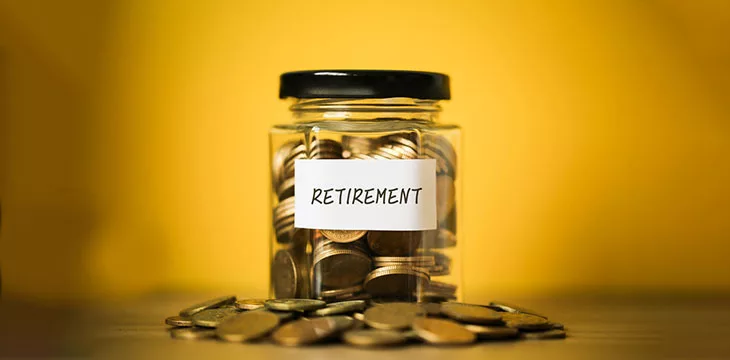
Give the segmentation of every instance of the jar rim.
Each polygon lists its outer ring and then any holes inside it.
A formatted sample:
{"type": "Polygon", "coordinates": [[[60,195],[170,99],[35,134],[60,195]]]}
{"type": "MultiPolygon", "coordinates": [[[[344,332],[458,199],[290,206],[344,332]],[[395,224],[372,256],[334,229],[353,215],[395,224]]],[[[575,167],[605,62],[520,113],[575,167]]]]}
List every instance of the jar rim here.
{"type": "Polygon", "coordinates": [[[311,70],[289,72],[281,74],[280,81],[279,98],[298,98],[302,99],[319,98],[349,98],[353,99],[392,98],[402,97],[429,100],[447,100],[451,98],[449,76],[442,73],[419,71],[393,70],[311,70]]]}

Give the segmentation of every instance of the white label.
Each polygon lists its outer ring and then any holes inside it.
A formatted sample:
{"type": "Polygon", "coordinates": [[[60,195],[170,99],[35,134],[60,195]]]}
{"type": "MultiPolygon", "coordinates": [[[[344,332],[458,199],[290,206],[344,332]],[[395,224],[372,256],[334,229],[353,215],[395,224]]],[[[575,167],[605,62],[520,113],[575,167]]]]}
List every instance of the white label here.
{"type": "Polygon", "coordinates": [[[315,160],[295,160],[295,227],[300,228],[343,230],[431,230],[437,228],[436,201],[436,163],[434,159],[391,160],[354,160],[319,159],[315,160]]]}

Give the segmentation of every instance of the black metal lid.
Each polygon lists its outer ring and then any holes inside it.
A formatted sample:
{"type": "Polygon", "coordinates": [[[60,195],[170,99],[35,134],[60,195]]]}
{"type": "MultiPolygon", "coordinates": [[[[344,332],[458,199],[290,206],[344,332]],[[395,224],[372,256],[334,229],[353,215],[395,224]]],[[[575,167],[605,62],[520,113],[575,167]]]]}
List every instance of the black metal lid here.
{"type": "Polygon", "coordinates": [[[283,99],[288,97],[303,98],[380,98],[403,97],[438,100],[450,99],[449,77],[445,74],[428,72],[385,70],[316,70],[312,71],[304,71],[288,72],[281,75],[279,97],[283,99]]]}

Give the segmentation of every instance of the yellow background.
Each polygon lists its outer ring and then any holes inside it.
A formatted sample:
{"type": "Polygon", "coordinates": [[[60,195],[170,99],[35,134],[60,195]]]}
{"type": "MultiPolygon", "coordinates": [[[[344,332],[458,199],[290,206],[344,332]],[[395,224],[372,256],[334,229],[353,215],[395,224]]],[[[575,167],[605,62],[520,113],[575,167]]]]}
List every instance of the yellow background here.
{"type": "Polygon", "coordinates": [[[277,99],[278,74],[289,70],[327,68],[388,68],[439,71],[451,74],[454,100],[445,105],[444,121],[462,124],[464,131],[465,296],[568,291],[704,291],[730,290],[730,1],[575,1],[148,1],[1,1],[0,8],[0,201],[3,210],[0,261],[4,296],[62,299],[129,296],[168,291],[209,291],[265,296],[267,289],[268,183],[267,129],[273,124],[288,121],[287,104],[277,99]]]}

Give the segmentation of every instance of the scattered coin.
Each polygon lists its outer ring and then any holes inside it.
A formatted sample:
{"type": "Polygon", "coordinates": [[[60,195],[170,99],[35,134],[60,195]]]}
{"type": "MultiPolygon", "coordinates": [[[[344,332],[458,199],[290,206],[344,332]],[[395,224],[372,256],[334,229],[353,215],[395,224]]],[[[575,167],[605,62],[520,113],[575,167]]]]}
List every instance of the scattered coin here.
{"type": "Polygon", "coordinates": [[[355,241],[363,237],[368,231],[360,230],[319,230],[326,238],[338,243],[347,243],[355,241]]]}
{"type": "Polygon", "coordinates": [[[273,330],[279,324],[279,317],[271,312],[265,311],[248,311],[226,319],[219,324],[216,330],[217,337],[223,340],[231,342],[241,342],[255,339],[264,336],[273,330]]]}
{"type": "Polygon", "coordinates": [[[241,300],[237,300],[235,304],[238,309],[247,310],[254,310],[262,308],[264,308],[264,303],[267,299],[239,299],[241,300]]]}
{"type": "Polygon", "coordinates": [[[412,325],[413,329],[420,338],[429,343],[443,345],[455,345],[473,343],[476,339],[476,335],[459,324],[451,320],[446,319],[428,318],[419,318],[414,320],[412,325]]]}
{"type": "Polygon", "coordinates": [[[363,300],[353,300],[349,301],[345,301],[332,303],[326,305],[326,307],[316,310],[309,314],[316,316],[327,316],[345,314],[351,313],[364,310],[366,307],[366,302],[363,300]]]}
{"type": "Polygon", "coordinates": [[[479,324],[502,324],[502,316],[497,312],[488,308],[476,305],[467,304],[452,302],[441,303],[441,313],[455,320],[466,323],[479,324]]]}
{"type": "Polygon", "coordinates": [[[172,316],[165,319],[165,323],[168,325],[176,327],[189,327],[193,326],[192,320],[190,318],[177,315],[176,316],[172,316]]]}
{"type": "Polygon", "coordinates": [[[517,338],[520,333],[518,329],[501,326],[488,326],[469,324],[465,324],[464,327],[468,330],[476,334],[479,339],[488,340],[495,340],[510,339],[517,338]]]}
{"type": "Polygon", "coordinates": [[[547,330],[551,329],[553,325],[545,318],[529,314],[517,313],[511,313],[507,312],[505,313],[501,313],[502,319],[505,322],[506,326],[516,328],[525,331],[534,331],[547,330]]]}
{"type": "Polygon", "coordinates": [[[489,307],[496,309],[500,311],[512,313],[523,313],[541,317],[546,318],[547,317],[529,309],[503,302],[490,302],[489,307]]]}
{"type": "Polygon", "coordinates": [[[226,319],[238,314],[237,310],[231,309],[208,309],[197,313],[192,316],[192,321],[195,326],[205,327],[212,328],[216,328],[220,323],[226,319]]]}
{"type": "Polygon", "coordinates": [[[277,343],[284,346],[298,346],[311,344],[322,341],[348,329],[352,324],[352,319],[344,316],[336,316],[334,317],[323,317],[306,320],[299,320],[291,322],[280,327],[272,333],[272,339],[277,343]]]}
{"type": "Polygon", "coordinates": [[[371,329],[367,330],[352,330],[348,331],[343,334],[343,340],[348,344],[360,347],[378,347],[391,346],[404,343],[408,340],[403,333],[395,331],[371,329]]]}
{"type": "Polygon", "coordinates": [[[267,309],[279,311],[309,311],[316,310],[322,308],[326,306],[325,302],[321,300],[305,299],[273,299],[265,301],[265,305],[267,309]]]}
{"type": "Polygon", "coordinates": [[[521,335],[526,339],[544,340],[553,339],[563,339],[567,336],[565,330],[554,329],[550,330],[537,332],[526,332],[521,335]]]}
{"type": "Polygon", "coordinates": [[[197,313],[207,309],[211,309],[235,302],[236,298],[235,296],[225,296],[206,301],[189,307],[180,311],[179,315],[183,317],[190,317],[197,313]]]}
{"type": "Polygon", "coordinates": [[[175,339],[195,340],[200,339],[211,338],[215,336],[215,330],[204,328],[174,328],[169,331],[171,337],[175,339]]]}
{"type": "Polygon", "coordinates": [[[372,307],[366,310],[364,314],[364,320],[367,325],[375,329],[388,330],[396,330],[409,328],[415,319],[419,316],[425,315],[425,310],[419,305],[412,303],[389,303],[372,307]]]}
{"type": "MultiPolygon", "coordinates": [[[[503,319],[505,326],[469,324],[460,324],[453,320],[441,318],[446,315],[463,322],[477,322],[492,318],[488,308],[482,306],[453,302],[439,303],[425,303],[403,302],[388,297],[369,300],[343,301],[325,305],[325,301],[306,299],[281,299],[273,300],[253,299],[237,301],[235,305],[230,303],[215,308],[202,310],[189,319],[179,316],[171,316],[164,321],[174,327],[168,330],[173,339],[202,339],[214,337],[231,342],[243,342],[262,338],[270,333],[274,342],[287,346],[305,345],[339,337],[342,342],[361,347],[372,347],[402,344],[406,342],[424,342],[437,345],[464,344],[477,340],[488,341],[510,340],[521,337],[527,339],[561,339],[567,336],[562,324],[551,322],[545,318],[529,314],[513,312],[497,312],[503,319]],[[260,306],[263,301],[264,306],[241,311],[240,306],[260,306]],[[296,317],[300,319],[287,323],[283,322],[296,317]],[[287,309],[278,312],[272,308],[287,309]],[[352,316],[333,315],[347,313],[352,316]]],[[[436,282],[430,288],[454,289],[453,285],[436,282]]]]}

